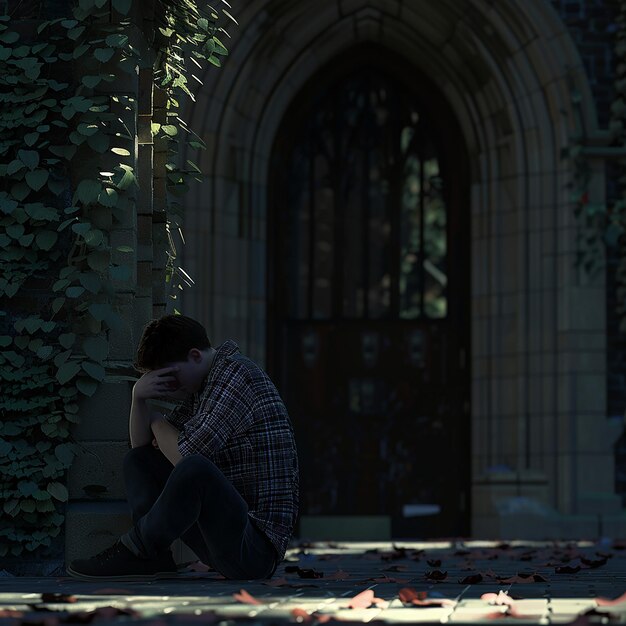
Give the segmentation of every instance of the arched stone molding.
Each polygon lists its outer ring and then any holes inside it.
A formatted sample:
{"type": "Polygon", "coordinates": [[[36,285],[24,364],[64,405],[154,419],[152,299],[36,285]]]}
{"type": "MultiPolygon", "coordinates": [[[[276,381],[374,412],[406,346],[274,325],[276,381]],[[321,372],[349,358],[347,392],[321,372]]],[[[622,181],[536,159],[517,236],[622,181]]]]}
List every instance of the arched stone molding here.
{"type": "MultiPolygon", "coordinates": [[[[579,123],[588,136],[598,132],[595,105],[580,57],[563,23],[548,2],[541,0],[492,3],[482,0],[398,1],[338,0],[313,3],[255,0],[238,15],[240,26],[233,30],[232,53],[222,69],[206,71],[197,103],[186,118],[209,145],[200,162],[208,181],[190,191],[186,204],[184,266],[196,280],[196,287],[183,295],[186,312],[206,320],[214,342],[233,336],[250,355],[263,363],[266,319],[265,232],[269,155],[286,108],[312,75],[353,46],[365,42],[400,54],[439,83],[460,123],[471,160],[472,336],[472,442],[475,533],[499,533],[494,505],[499,496],[530,496],[566,515],[586,513],[586,491],[612,491],[612,442],[616,434],[605,425],[604,282],[590,283],[574,266],[577,226],[573,218],[568,188],[573,173],[559,155],[579,123]],[[578,113],[572,105],[572,89],[582,94],[578,113]],[[507,465],[512,471],[496,473],[487,469],[507,465]],[[597,394],[586,393],[584,386],[595,385],[597,394]]],[[[602,202],[604,180],[598,170],[592,191],[602,202]]]]}

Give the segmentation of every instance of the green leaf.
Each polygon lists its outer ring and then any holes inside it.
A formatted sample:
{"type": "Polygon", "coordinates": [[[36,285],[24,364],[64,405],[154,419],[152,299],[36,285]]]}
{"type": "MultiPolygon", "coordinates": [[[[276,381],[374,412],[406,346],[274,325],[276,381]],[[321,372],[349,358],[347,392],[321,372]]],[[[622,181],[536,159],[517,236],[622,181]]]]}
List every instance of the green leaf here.
{"type": "Polygon", "coordinates": [[[98,321],[104,321],[112,312],[111,308],[109,304],[95,303],[90,305],[88,309],[89,313],[98,321]]]}
{"type": "Polygon", "coordinates": [[[75,455],[72,445],[67,443],[63,443],[55,446],[55,454],[56,458],[60,461],[67,467],[69,467],[74,459],[75,455]]]}
{"type": "Polygon", "coordinates": [[[20,481],[18,484],[18,489],[23,496],[28,497],[32,495],[39,490],[38,486],[35,482],[31,481],[20,481]]]}
{"type": "Polygon", "coordinates": [[[95,151],[101,154],[107,151],[109,147],[110,143],[109,137],[102,133],[97,133],[87,138],[87,144],[95,151]]]}
{"type": "Polygon", "coordinates": [[[4,512],[14,517],[16,513],[19,509],[19,500],[15,499],[11,499],[4,503],[3,508],[4,512]]]}
{"type": "Polygon", "coordinates": [[[126,16],[129,12],[132,4],[132,0],[112,0],[113,8],[120,13],[126,16]]]}
{"type": "Polygon", "coordinates": [[[222,12],[237,25],[238,25],[238,23],[236,19],[225,9],[222,9],[222,12]]]}
{"type": "Polygon", "coordinates": [[[80,282],[83,287],[92,293],[97,293],[101,290],[102,282],[98,275],[92,272],[86,273],[81,273],[79,277],[80,282]]]}
{"type": "Polygon", "coordinates": [[[132,247],[124,245],[121,245],[116,248],[117,251],[125,253],[131,253],[135,250],[132,247]]]}
{"type": "Polygon", "coordinates": [[[111,59],[114,54],[114,49],[110,48],[97,48],[94,52],[95,58],[102,63],[105,63],[111,59]]]}
{"type": "Polygon", "coordinates": [[[130,156],[131,152],[126,149],[118,147],[113,147],[115,148],[111,148],[111,152],[112,152],[121,156],[130,156]]]}
{"type": "Polygon", "coordinates": [[[86,44],[82,44],[73,49],[72,58],[77,59],[89,50],[90,46],[86,44]]]}
{"type": "Polygon", "coordinates": [[[2,42],[6,44],[11,44],[16,42],[20,39],[18,33],[12,31],[8,31],[1,34],[0,35],[0,42],[2,42]]]}
{"type": "Polygon", "coordinates": [[[98,387],[98,382],[90,378],[84,377],[79,377],[76,381],[76,386],[80,392],[89,397],[93,396],[98,387]]]}
{"type": "Polygon", "coordinates": [[[84,204],[88,204],[96,201],[102,189],[100,181],[88,179],[83,179],[78,185],[76,192],[78,199],[84,204]]]}
{"type": "Polygon", "coordinates": [[[124,172],[121,178],[117,183],[118,188],[122,190],[127,189],[134,181],[136,184],[136,178],[133,172],[132,167],[125,165],[120,165],[124,172]]]}
{"type": "Polygon", "coordinates": [[[70,29],[67,34],[68,38],[74,41],[79,38],[81,34],[85,31],[85,26],[78,26],[78,27],[70,29]]]}
{"type": "Polygon", "coordinates": [[[46,360],[52,355],[53,350],[52,346],[42,346],[36,353],[39,358],[45,361],[46,360]]]}
{"type": "Polygon", "coordinates": [[[129,41],[128,35],[118,33],[107,36],[105,40],[106,45],[115,48],[121,48],[127,45],[129,41]]]}
{"type": "Polygon", "coordinates": [[[87,263],[91,269],[97,272],[104,273],[108,269],[110,262],[110,251],[106,250],[95,250],[87,255],[87,263]]]}
{"type": "Polygon", "coordinates": [[[66,502],[68,499],[68,492],[66,487],[62,484],[58,482],[53,482],[47,485],[47,491],[56,499],[62,502],[66,502]]]}
{"type": "Polygon", "coordinates": [[[82,84],[89,88],[94,88],[101,82],[102,78],[100,75],[84,75],[81,80],[82,84]]]}
{"type": "Polygon", "coordinates": [[[51,308],[55,314],[62,308],[64,304],[66,299],[63,297],[58,297],[53,300],[51,308]]]}
{"type": "MultiPolygon", "coordinates": [[[[67,350],[67,351],[57,354],[54,359],[54,363],[57,368],[60,368],[67,360],[70,356],[72,352],[71,350],[67,350]]],[[[62,389],[60,393],[62,393],[62,389]]]]}
{"type": "Polygon", "coordinates": [[[72,286],[67,288],[65,293],[68,298],[76,298],[82,295],[85,291],[84,287],[80,286],[72,286]]]}
{"type": "Polygon", "coordinates": [[[88,222],[83,222],[79,223],[76,223],[72,225],[72,231],[76,233],[77,234],[84,235],[91,230],[91,224],[88,222]]]}
{"type": "Polygon", "coordinates": [[[70,380],[76,376],[81,369],[80,364],[75,361],[69,361],[60,366],[57,372],[56,377],[59,383],[63,385],[70,381],[70,380]]]}
{"type": "Polygon", "coordinates": [[[18,157],[29,169],[34,170],[39,164],[40,157],[38,151],[29,150],[25,150],[21,149],[23,150],[18,150],[18,157]]]}
{"type": "Polygon", "coordinates": [[[161,130],[169,136],[175,136],[178,132],[178,130],[176,126],[172,125],[162,125],[161,130]]]}
{"type": "Polygon", "coordinates": [[[224,45],[218,38],[214,36],[213,41],[215,45],[214,52],[217,54],[224,55],[228,55],[228,51],[226,47],[224,45]]]}
{"type": "Polygon", "coordinates": [[[99,129],[98,125],[96,124],[80,123],[77,128],[78,132],[82,135],[87,136],[91,136],[97,133],[99,129]]]}
{"type": "Polygon", "coordinates": [[[24,182],[19,182],[11,187],[11,195],[17,200],[21,201],[25,200],[28,195],[30,194],[31,190],[29,186],[24,182]]]}
{"type": "Polygon", "coordinates": [[[84,340],[82,346],[85,353],[88,357],[94,361],[99,362],[103,361],[108,356],[109,345],[107,339],[104,337],[91,337],[84,340]]]}
{"type": "Polygon", "coordinates": [[[101,205],[111,208],[116,206],[119,198],[116,190],[109,187],[105,187],[101,193],[99,194],[98,201],[101,205]]]}
{"type": "Polygon", "coordinates": [[[221,62],[219,58],[220,57],[214,56],[213,54],[208,57],[208,61],[215,66],[219,68],[220,66],[221,68],[221,62]]]}
{"type": "Polygon", "coordinates": [[[84,238],[86,244],[91,247],[97,247],[102,243],[104,239],[104,235],[102,231],[97,229],[93,229],[85,233],[84,238]]]}
{"type": "Polygon", "coordinates": [[[102,365],[88,361],[83,361],[82,366],[83,370],[92,378],[100,382],[104,379],[106,373],[104,368],[102,365]]]}
{"type": "Polygon", "coordinates": [[[49,170],[37,169],[36,170],[27,172],[25,176],[25,179],[28,184],[34,191],[38,191],[44,186],[48,179],[49,175],[49,170]]]}
{"type": "Polygon", "coordinates": [[[17,240],[24,234],[25,230],[24,226],[21,224],[12,224],[6,227],[6,233],[12,238],[17,240]]]}
{"type": "Polygon", "coordinates": [[[36,143],[40,136],[41,135],[37,132],[33,132],[31,133],[27,133],[24,137],[24,142],[25,142],[27,146],[32,146],[36,143]]]}
{"type": "Polygon", "coordinates": [[[54,246],[58,239],[58,235],[56,232],[47,230],[45,231],[40,231],[36,236],[35,240],[38,246],[41,250],[48,251],[54,246]]]}
{"type": "Polygon", "coordinates": [[[3,196],[4,197],[0,197],[0,209],[4,214],[8,215],[12,214],[14,210],[18,207],[18,202],[7,197],[3,196]]]}
{"type": "MultiPolygon", "coordinates": [[[[7,347],[12,344],[13,340],[11,336],[6,335],[2,335],[1,337],[0,335],[0,348],[4,348],[7,347]]],[[[1,451],[0,453],[0,457],[2,455],[1,451]]]]}

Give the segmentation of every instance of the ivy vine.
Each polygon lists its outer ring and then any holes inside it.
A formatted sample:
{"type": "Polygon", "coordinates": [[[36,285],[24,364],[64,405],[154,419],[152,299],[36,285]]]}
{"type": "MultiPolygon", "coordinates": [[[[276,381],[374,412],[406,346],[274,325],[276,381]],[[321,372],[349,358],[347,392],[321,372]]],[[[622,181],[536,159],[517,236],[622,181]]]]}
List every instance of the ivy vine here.
{"type": "MultiPolygon", "coordinates": [[[[135,209],[139,181],[135,166],[137,101],[117,85],[137,80],[137,68],[153,67],[155,85],[166,97],[165,120],[152,124],[153,140],[167,145],[167,221],[170,231],[180,227],[177,198],[188,189],[189,180],[202,178],[199,168],[189,160],[182,167],[177,160],[183,142],[201,150],[205,146],[179,116],[181,98],[194,98],[189,81],[200,81],[192,72],[205,60],[218,67],[226,52],[216,10],[188,0],[156,2],[155,31],[137,36],[142,27],[133,16],[141,14],[140,0],[78,0],[68,17],[40,23],[35,33],[9,15],[0,16],[0,295],[4,302],[0,316],[0,496],[2,511],[0,527],[0,556],[17,556],[49,547],[61,531],[68,494],[64,477],[79,448],[69,429],[80,420],[80,398],[92,396],[101,382],[115,375],[109,362],[109,332],[125,324],[118,311],[132,275],[133,248],[115,243],[110,233],[115,226],[124,225],[135,209]]],[[[177,263],[172,238],[167,273],[173,299],[179,283],[189,279],[177,263]]],[[[233,21],[226,8],[220,12],[233,21]]]]}

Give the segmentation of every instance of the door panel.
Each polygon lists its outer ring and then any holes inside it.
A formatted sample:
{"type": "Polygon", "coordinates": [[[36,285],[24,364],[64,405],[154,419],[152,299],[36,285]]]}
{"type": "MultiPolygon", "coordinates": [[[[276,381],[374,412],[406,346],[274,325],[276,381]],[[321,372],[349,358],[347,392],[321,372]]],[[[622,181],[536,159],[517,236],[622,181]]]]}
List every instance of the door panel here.
{"type": "Polygon", "coordinates": [[[467,534],[469,519],[469,373],[466,367],[469,353],[467,167],[457,125],[445,102],[437,99],[437,89],[424,78],[419,90],[405,79],[412,75],[400,59],[386,66],[363,50],[315,77],[288,111],[272,152],[268,238],[269,248],[268,367],[278,383],[295,425],[301,468],[301,514],[390,514],[395,536],[425,535],[434,536],[467,534]],[[442,512],[426,521],[403,517],[405,504],[437,504],[442,512]]]}

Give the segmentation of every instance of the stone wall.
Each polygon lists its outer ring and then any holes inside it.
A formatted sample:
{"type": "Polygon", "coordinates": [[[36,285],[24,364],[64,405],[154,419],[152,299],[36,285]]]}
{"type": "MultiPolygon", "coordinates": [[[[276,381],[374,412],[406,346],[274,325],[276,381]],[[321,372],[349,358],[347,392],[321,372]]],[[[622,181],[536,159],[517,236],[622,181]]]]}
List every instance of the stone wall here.
{"type": "MultiPolygon", "coordinates": [[[[200,164],[210,177],[188,196],[184,263],[197,285],[183,295],[184,311],[205,321],[216,344],[231,336],[251,356],[264,364],[267,294],[266,257],[267,204],[270,150],[287,107],[314,73],[352,46],[363,43],[397,52],[439,83],[460,122],[472,164],[472,309],[472,420],[473,532],[480,536],[506,534],[504,502],[534,502],[534,524],[525,523],[520,532],[572,536],[597,533],[597,512],[606,515],[606,529],[623,523],[619,500],[613,494],[613,444],[622,427],[606,420],[606,284],[603,276],[591,279],[575,268],[578,229],[568,188],[573,172],[560,155],[574,132],[583,130],[591,145],[601,147],[610,141],[603,128],[610,92],[603,81],[610,69],[605,22],[600,3],[557,2],[569,22],[567,26],[547,0],[492,3],[475,0],[451,2],[336,0],[310,4],[258,0],[243,8],[231,44],[231,54],[220,74],[206,74],[194,108],[187,116],[209,146],[200,164]],[[580,104],[572,103],[573,90],[580,92],[580,104]],[[548,526],[538,510],[552,517],[548,526]]],[[[606,201],[605,159],[593,156],[592,202],[606,201]]]]}

